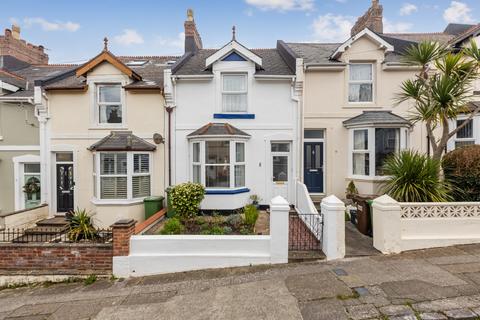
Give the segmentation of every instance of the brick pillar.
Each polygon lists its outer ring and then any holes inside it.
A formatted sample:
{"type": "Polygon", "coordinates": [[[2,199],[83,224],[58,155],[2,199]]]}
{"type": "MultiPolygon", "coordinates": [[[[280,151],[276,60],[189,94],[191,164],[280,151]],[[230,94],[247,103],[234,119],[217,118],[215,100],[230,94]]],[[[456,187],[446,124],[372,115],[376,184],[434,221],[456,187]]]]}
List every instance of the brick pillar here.
{"type": "Polygon", "coordinates": [[[128,256],[129,254],[130,237],[134,234],[135,230],[136,221],[132,219],[123,219],[118,221],[112,225],[113,239],[113,256],[128,256]]]}

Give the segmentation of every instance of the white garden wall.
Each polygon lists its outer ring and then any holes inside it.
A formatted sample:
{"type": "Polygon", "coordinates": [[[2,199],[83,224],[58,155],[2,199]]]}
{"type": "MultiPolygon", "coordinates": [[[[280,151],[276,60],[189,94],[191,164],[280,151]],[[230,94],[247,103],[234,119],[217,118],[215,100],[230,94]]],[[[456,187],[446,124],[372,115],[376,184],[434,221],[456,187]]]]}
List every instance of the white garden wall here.
{"type": "Polygon", "coordinates": [[[113,273],[118,277],[140,276],[212,268],[217,268],[265,264],[288,263],[288,223],[290,206],[287,201],[281,197],[275,197],[270,204],[270,235],[236,236],[194,235],[139,235],[130,237],[130,255],[123,257],[113,257],[113,273]]]}
{"type": "Polygon", "coordinates": [[[403,251],[448,246],[461,244],[480,243],[480,202],[423,203],[400,203],[385,195],[374,200],[373,207],[373,224],[374,246],[383,253],[398,253],[403,251]]]}

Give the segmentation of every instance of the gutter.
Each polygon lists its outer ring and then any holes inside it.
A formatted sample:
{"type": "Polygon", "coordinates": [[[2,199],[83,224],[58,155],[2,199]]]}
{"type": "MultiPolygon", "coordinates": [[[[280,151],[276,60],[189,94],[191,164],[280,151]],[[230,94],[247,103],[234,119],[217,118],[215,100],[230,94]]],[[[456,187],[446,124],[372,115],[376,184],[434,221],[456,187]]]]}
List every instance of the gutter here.
{"type": "Polygon", "coordinates": [[[330,71],[343,71],[347,65],[346,63],[337,63],[333,64],[321,63],[306,63],[304,69],[306,70],[317,71],[315,70],[330,71]]]}

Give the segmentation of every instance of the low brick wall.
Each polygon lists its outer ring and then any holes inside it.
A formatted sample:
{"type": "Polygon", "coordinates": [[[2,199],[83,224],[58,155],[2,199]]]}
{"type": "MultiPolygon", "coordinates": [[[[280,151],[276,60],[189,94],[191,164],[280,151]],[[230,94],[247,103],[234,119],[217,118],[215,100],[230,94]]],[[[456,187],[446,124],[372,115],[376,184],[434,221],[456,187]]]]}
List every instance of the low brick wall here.
{"type": "Polygon", "coordinates": [[[89,244],[53,243],[0,243],[0,274],[6,275],[11,274],[53,274],[58,275],[107,274],[111,273],[112,265],[113,247],[111,243],[103,244],[89,244]]]}

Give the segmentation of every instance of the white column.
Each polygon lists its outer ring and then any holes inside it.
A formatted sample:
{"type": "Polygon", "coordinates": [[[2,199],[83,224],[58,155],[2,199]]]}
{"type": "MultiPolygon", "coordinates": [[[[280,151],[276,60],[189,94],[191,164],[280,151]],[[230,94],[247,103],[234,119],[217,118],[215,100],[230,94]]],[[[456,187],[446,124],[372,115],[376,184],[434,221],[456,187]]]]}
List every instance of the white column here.
{"type": "Polygon", "coordinates": [[[334,195],[324,198],[321,203],[321,213],[324,221],[323,230],[322,248],[327,260],[341,259],[345,257],[345,206],[343,202],[334,195]]]}
{"type": "Polygon", "coordinates": [[[289,219],[289,215],[290,207],[288,201],[281,196],[277,196],[270,201],[270,243],[271,263],[288,263],[288,251],[289,219]]]}
{"type": "Polygon", "coordinates": [[[401,223],[400,219],[401,215],[401,208],[398,202],[387,195],[383,195],[373,201],[373,216],[372,220],[373,234],[373,243],[375,248],[385,254],[397,253],[401,253],[401,223]]]}

